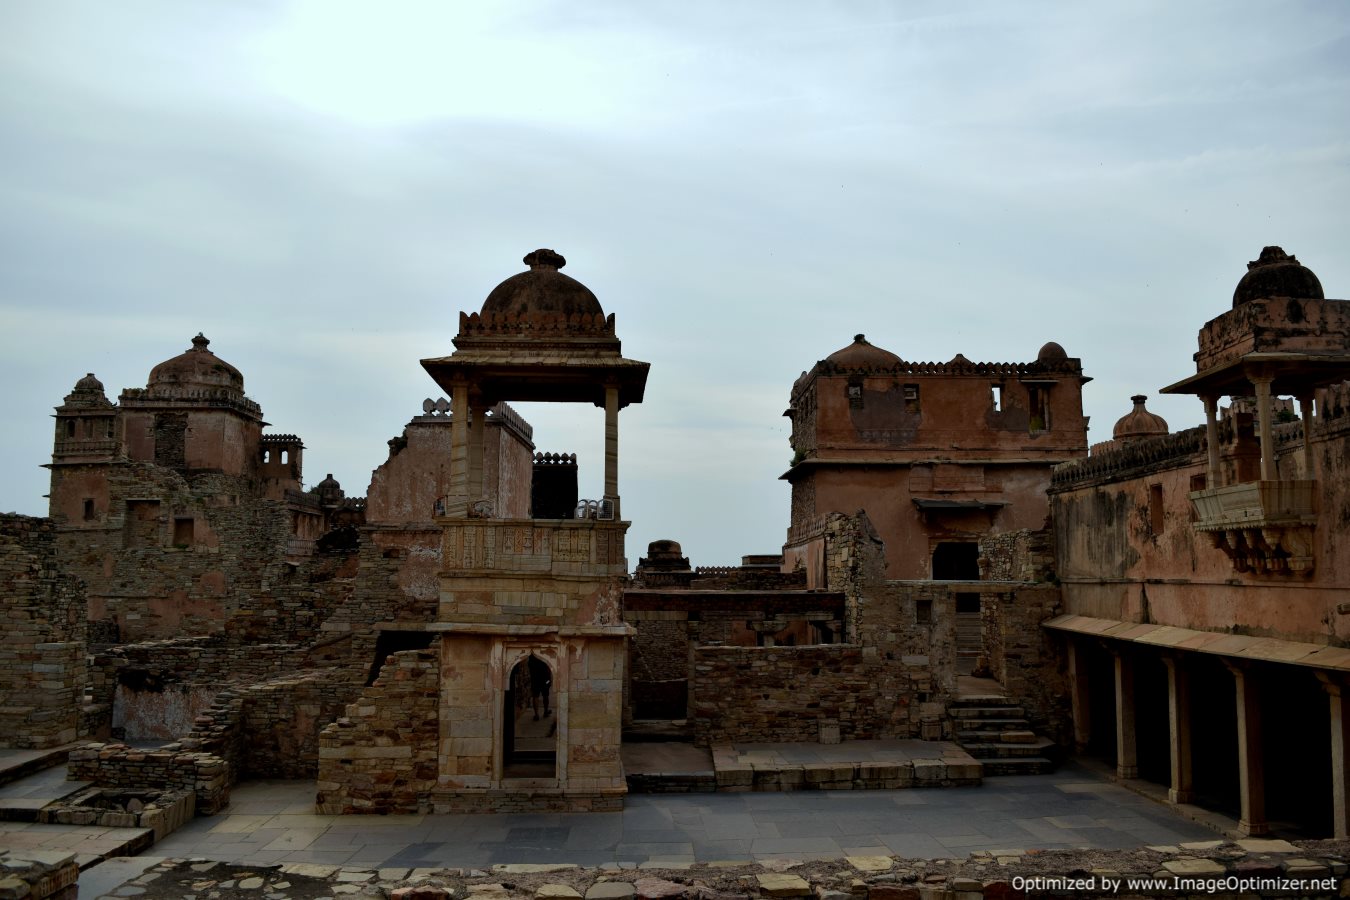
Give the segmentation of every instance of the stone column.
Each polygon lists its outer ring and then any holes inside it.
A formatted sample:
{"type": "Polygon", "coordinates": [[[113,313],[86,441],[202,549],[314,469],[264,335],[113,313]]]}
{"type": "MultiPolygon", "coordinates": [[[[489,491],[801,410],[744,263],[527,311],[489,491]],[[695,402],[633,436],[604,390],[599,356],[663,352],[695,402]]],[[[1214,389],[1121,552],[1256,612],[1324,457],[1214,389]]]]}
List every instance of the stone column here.
{"type": "Polygon", "coordinates": [[[1067,642],[1069,683],[1075,752],[1082,753],[1087,749],[1091,735],[1091,716],[1089,683],[1085,650],[1076,639],[1069,638],[1067,642]]]}
{"type": "Polygon", "coordinates": [[[1166,656],[1162,658],[1168,672],[1169,722],[1171,781],[1168,800],[1177,804],[1194,802],[1192,767],[1189,675],[1182,660],[1166,656]]]}
{"type": "Polygon", "coordinates": [[[1310,480],[1315,479],[1313,454],[1312,449],[1312,429],[1313,425],[1312,408],[1312,399],[1310,395],[1298,396],[1303,434],[1303,452],[1304,478],[1310,480]]]}
{"type": "Polygon", "coordinates": [[[486,427],[486,410],[480,405],[469,407],[468,440],[468,501],[470,505],[486,496],[483,481],[483,461],[486,427]]]}
{"type": "Polygon", "coordinates": [[[620,519],[618,482],[618,386],[608,385],[605,389],[605,466],[604,499],[611,501],[615,520],[620,519]]]}
{"type": "Polygon", "coordinates": [[[1268,376],[1252,377],[1256,393],[1258,420],[1261,450],[1260,476],[1262,480],[1274,480],[1277,476],[1275,464],[1272,419],[1272,411],[1271,378],[1268,376]]]}
{"type": "Polygon", "coordinates": [[[1350,705],[1347,701],[1347,688],[1328,673],[1319,672],[1317,674],[1329,696],[1332,777],[1333,836],[1338,839],[1350,838],[1350,705]]]}
{"type": "Polygon", "coordinates": [[[1113,651],[1115,668],[1116,731],[1117,753],[1117,774],[1120,779],[1138,778],[1137,749],[1135,721],[1134,661],[1127,652],[1113,651]]]}
{"type": "Polygon", "coordinates": [[[451,420],[450,486],[446,506],[446,515],[463,517],[467,510],[468,480],[468,427],[469,413],[467,384],[455,384],[452,389],[451,420]]]}
{"type": "Polygon", "coordinates": [[[1206,474],[1206,489],[1212,489],[1220,486],[1219,448],[1218,443],[1217,414],[1218,397],[1214,396],[1203,396],[1203,401],[1206,419],[1206,439],[1207,451],[1206,474]]]}
{"type": "Polygon", "coordinates": [[[1235,679],[1237,714],[1238,770],[1240,790],[1241,812],[1238,830],[1241,834],[1251,836],[1268,833],[1264,801],[1264,766],[1262,742],[1261,714],[1258,688],[1252,672],[1240,666],[1227,664],[1235,679]]]}

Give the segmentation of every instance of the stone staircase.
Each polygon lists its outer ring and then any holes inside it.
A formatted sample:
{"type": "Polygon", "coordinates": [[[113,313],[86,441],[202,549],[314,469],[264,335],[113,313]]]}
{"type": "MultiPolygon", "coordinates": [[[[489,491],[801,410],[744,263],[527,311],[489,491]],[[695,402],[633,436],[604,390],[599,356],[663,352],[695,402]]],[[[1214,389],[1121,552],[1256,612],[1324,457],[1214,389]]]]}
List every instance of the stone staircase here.
{"type": "Polygon", "coordinates": [[[1054,742],[1035,733],[1025,717],[1023,708],[1004,696],[963,696],[948,703],[947,712],[953,740],[967,753],[981,762],[985,775],[1045,774],[1054,770],[1062,758],[1061,750],[1054,742]]]}

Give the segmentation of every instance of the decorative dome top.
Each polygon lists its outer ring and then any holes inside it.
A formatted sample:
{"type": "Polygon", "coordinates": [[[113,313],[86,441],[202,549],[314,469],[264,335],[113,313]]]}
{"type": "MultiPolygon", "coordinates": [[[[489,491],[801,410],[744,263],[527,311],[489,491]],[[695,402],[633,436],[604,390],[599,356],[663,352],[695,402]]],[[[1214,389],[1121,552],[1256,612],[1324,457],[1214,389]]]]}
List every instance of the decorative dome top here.
{"type": "Polygon", "coordinates": [[[902,360],[894,354],[869,343],[863,334],[856,334],[853,343],[829,355],[825,360],[841,367],[855,368],[876,367],[887,368],[901,364],[902,360]]]}
{"type": "Polygon", "coordinates": [[[1051,340],[1041,347],[1037,355],[1037,362],[1046,363],[1062,362],[1068,359],[1067,353],[1061,345],[1051,340]]]}
{"type": "Polygon", "coordinates": [[[558,272],[567,263],[564,257],[549,249],[540,249],[526,255],[523,260],[531,269],[506,279],[491,292],[484,303],[481,313],[484,318],[494,315],[562,314],[570,318],[575,314],[603,317],[603,310],[597,298],[584,284],[558,272]]]}
{"type": "Polygon", "coordinates": [[[1146,395],[1135,395],[1130,398],[1134,404],[1133,410],[1117,421],[1113,429],[1113,438],[1118,441],[1127,442],[1143,438],[1169,434],[1168,424],[1162,417],[1148,411],[1145,407],[1146,395]]]}
{"type": "Polygon", "coordinates": [[[340,483],[333,477],[332,473],[327,473],[326,477],[315,486],[317,490],[340,488],[340,483]]]}
{"type": "Polygon", "coordinates": [[[209,340],[200,333],[192,339],[192,348],[180,355],[157,365],[151,371],[148,384],[151,389],[160,386],[176,387],[221,388],[242,392],[244,387],[243,375],[236,368],[220,359],[208,349],[209,340]]]}
{"type": "Polygon", "coordinates": [[[1300,299],[1326,299],[1319,280],[1313,272],[1300,264],[1295,256],[1287,254],[1279,246],[1268,246],[1262,249],[1259,259],[1248,263],[1248,271],[1238,283],[1233,296],[1233,308],[1253,300],[1280,297],[1300,299]]]}
{"type": "Polygon", "coordinates": [[[112,404],[107,398],[104,392],[104,386],[91,372],[77,381],[70,394],[66,395],[64,399],[64,407],[97,408],[111,408],[112,404]]]}

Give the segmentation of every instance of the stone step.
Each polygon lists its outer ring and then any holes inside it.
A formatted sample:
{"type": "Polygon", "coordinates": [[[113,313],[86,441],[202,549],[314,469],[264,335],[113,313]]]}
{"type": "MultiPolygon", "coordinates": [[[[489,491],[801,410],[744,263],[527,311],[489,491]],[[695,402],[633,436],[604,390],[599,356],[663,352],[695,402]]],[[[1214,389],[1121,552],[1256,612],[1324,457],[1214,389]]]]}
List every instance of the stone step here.
{"type": "Polygon", "coordinates": [[[996,705],[960,706],[949,704],[947,711],[948,715],[953,718],[1023,718],[1025,711],[1020,705],[1008,705],[1000,706],[996,705]]]}
{"type": "Polygon", "coordinates": [[[959,731],[991,731],[1026,730],[1031,727],[1025,718],[979,718],[956,717],[952,719],[954,730],[959,731]]]}
{"type": "Polygon", "coordinates": [[[965,730],[956,732],[955,739],[959,744],[980,743],[1032,743],[1039,739],[1035,733],[1029,730],[965,730]]]}
{"type": "Polygon", "coordinates": [[[962,749],[973,757],[982,761],[993,759],[1002,759],[1052,755],[1057,748],[1053,741],[1043,738],[1036,738],[1033,742],[1011,743],[987,741],[977,742],[961,742],[962,749]]]}
{"type": "Polygon", "coordinates": [[[1053,772],[1057,764],[1051,759],[1044,757],[1015,757],[1011,758],[987,759],[981,761],[986,776],[1012,776],[1046,774],[1053,772]]]}

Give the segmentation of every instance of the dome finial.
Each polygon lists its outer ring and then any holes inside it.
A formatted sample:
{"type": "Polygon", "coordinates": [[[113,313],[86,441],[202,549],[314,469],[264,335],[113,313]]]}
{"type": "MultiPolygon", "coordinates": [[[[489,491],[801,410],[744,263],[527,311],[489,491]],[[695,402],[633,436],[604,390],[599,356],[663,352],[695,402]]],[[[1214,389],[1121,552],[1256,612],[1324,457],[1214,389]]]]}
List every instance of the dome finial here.
{"type": "Polygon", "coordinates": [[[201,331],[191,341],[194,349],[199,350],[206,350],[210,342],[201,331]]]}
{"type": "Polygon", "coordinates": [[[559,270],[567,264],[563,256],[550,249],[539,249],[526,255],[522,260],[534,270],[546,269],[559,270]]]}

